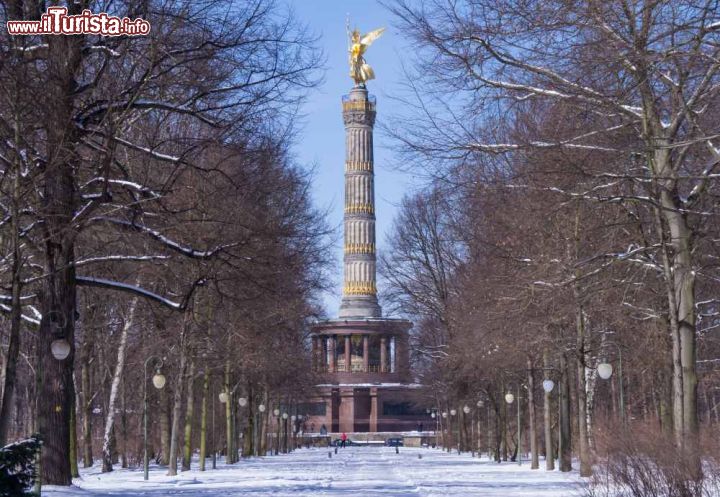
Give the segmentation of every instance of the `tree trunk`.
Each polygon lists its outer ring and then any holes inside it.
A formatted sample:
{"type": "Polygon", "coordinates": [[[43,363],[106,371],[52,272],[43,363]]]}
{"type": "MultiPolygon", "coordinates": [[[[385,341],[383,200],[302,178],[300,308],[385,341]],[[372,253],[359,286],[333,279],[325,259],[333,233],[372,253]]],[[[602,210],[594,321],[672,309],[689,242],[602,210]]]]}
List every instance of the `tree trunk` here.
{"type": "Polygon", "coordinates": [[[195,365],[193,360],[190,361],[188,380],[185,421],[184,438],[184,448],[181,471],[186,471],[190,469],[191,465],[192,451],[192,427],[193,419],[194,397],[193,399],[194,387],[195,365]]]}
{"type": "Polygon", "coordinates": [[[246,408],[248,422],[245,431],[243,450],[243,457],[248,457],[254,455],[255,451],[255,442],[254,438],[255,430],[255,415],[254,417],[255,408],[254,389],[252,388],[252,384],[249,384],[247,394],[248,404],[246,408]]]}
{"type": "Polygon", "coordinates": [[[122,328],[117,354],[117,361],[111,385],[107,414],[104,430],[103,447],[103,457],[102,472],[109,472],[113,470],[112,463],[112,442],[114,426],[116,405],[121,381],[123,376],[125,363],[128,334],[134,320],[134,315],[137,304],[137,298],[133,298],[130,303],[127,315],[122,328]]]}
{"type": "Polygon", "coordinates": [[[672,269],[673,282],[677,316],[678,329],[680,337],[680,359],[682,371],[683,429],[685,437],[692,444],[691,451],[697,442],[697,438],[699,427],[697,409],[696,341],[695,288],[695,272],[692,266],[692,245],[691,241],[692,233],[689,227],[686,215],[678,211],[670,192],[663,188],[661,192],[661,198],[665,207],[662,212],[667,221],[674,251],[672,269]]]}
{"type": "MultiPolygon", "coordinates": [[[[266,409],[265,413],[260,415],[260,448],[261,452],[260,455],[265,456],[268,450],[267,441],[267,434],[269,423],[269,418],[271,413],[270,409],[266,409]]],[[[264,405],[267,406],[269,405],[269,398],[267,390],[265,390],[262,395],[264,405]]]]}
{"type": "Polygon", "coordinates": [[[170,399],[168,394],[169,386],[159,390],[159,413],[160,435],[160,440],[161,450],[159,459],[160,463],[165,465],[169,464],[170,456],[170,436],[171,414],[169,408],[169,403],[170,399]]]}
{"type": "Polygon", "coordinates": [[[89,359],[92,346],[91,337],[91,327],[86,327],[85,332],[85,341],[83,344],[81,355],[81,404],[83,416],[83,423],[82,427],[83,437],[83,466],[86,468],[93,466],[92,441],[92,401],[93,397],[90,393],[90,368],[89,359]]]}
{"type": "Polygon", "coordinates": [[[51,37],[48,42],[46,97],[54,104],[47,109],[47,151],[48,162],[44,167],[43,176],[40,181],[43,186],[44,276],[38,296],[42,317],[38,332],[39,381],[38,402],[38,428],[43,439],[41,477],[43,484],[71,485],[69,450],[69,419],[72,400],[72,376],[74,361],[74,339],[76,302],[75,257],[74,243],[77,233],[73,225],[77,195],[74,178],[75,146],[78,141],[76,127],[73,123],[73,104],[68,89],[75,88],[75,76],[80,60],[81,36],[67,37],[51,37]],[[63,360],[55,359],[51,352],[51,343],[56,339],[68,340],[71,353],[63,360]]]}
{"type": "Polygon", "coordinates": [[[120,454],[121,468],[128,468],[127,451],[127,421],[126,400],[125,381],[125,377],[123,376],[121,384],[121,427],[122,445],[122,449],[120,454]]]}
{"type": "Polygon", "coordinates": [[[671,388],[668,388],[668,383],[666,375],[661,374],[659,379],[661,383],[659,407],[660,411],[660,423],[663,434],[672,435],[673,431],[673,424],[671,404],[671,388]]]}
{"type": "MultiPolygon", "coordinates": [[[[580,465],[580,476],[589,477],[592,473],[592,468],[590,463],[588,423],[588,414],[586,365],[587,361],[586,340],[585,317],[582,300],[581,290],[579,281],[582,275],[577,268],[574,273],[575,279],[573,286],[573,297],[575,310],[576,338],[576,372],[577,376],[576,389],[577,414],[578,422],[578,442],[580,465]]],[[[580,259],[579,247],[580,243],[580,228],[581,220],[580,211],[576,209],[575,218],[572,260],[576,261],[580,259]]]]}
{"type": "Polygon", "coordinates": [[[205,471],[205,466],[207,454],[207,406],[209,390],[209,382],[210,380],[209,367],[206,363],[205,367],[203,383],[203,390],[201,408],[201,420],[200,443],[200,452],[199,457],[200,471],[205,471]]]}
{"type": "Polygon", "coordinates": [[[227,396],[227,400],[225,404],[226,436],[226,463],[231,464],[235,463],[234,450],[233,446],[234,444],[234,440],[232,416],[232,397],[230,389],[230,363],[228,359],[225,365],[224,390],[227,396]]]}
{"type": "Polygon", "coordinates": [[[186,336],[187,330],[186,328],[188,319],[186,314],[180,338],[180,359],[179,370],[175,386],[172,415],[172,426],[170,436],[170,447],[168,459],[168,476],[173,476],[177,475],[177,466],[178,444],[180,419],[182,412],[182,398],[187,366],[186,336]]]}
{"type": "MultiPolygon", "coordinates": [[[[554,454],[553,447],[552,424],[552,403],[551,398],[552,392],[544,392],[543,414],[544,420],[544,440],[546,464],[546,470],[550,471],[554,470],[554,454]]],[[[543,350],[543,362],[544,376],[545,380],[550,380],[550,367],[547,350],[543,350]]],[[[558,384],[558,391],[560,388],[558,384]]]]}
{"type": "Polygon", "coordinates": [[[592,469],[590,461],[587,422],[586,376],[586,363],[584,313],[582,307],[578,307],[576,316],[577,336],[577,352],[578,356],[576,361],[577,373],[577,381],[576,394],[578,425],[578,437],[580,468],[580,476],[584,477],[588,477],[592,475],[592,469]]]}
{"type": "Polygon", "coordinates": [[[233,405],[233,411],[234,429],[235,439],[234,444],[236,461],[239,461],[242,453],[243,437],[243,432],[241,428],[242,424],[241,417],[242,410],[237,402],[238,396],[236,396],[236,401],[233,405]]]}
{"type": "Polygon", "coordinates": [[[494,443],[494,459],[497,463],[501,463],[501,444],[502,446],[501,437],[502,430],[501,423],[501,416],[499,410],[495,407],[494,424],[494,435],[493,439],[494,443]]]}
{"type": "Polygon", "coordinates": [[[664,278],[668,303],[668,312],[671,338],[672,342],[672,404],[673,430],[676,446],[681,449],[684,440],[683,419],[683,373],[681,355],[681,343],[677,311],[677,305],[673,285],[673,270],[671,266],[666,240],[659,209],[655,208],[654,211],[656,231],[661,242],[661,250],[664,278]]]}
{"type": "Polygon", "coordinates": [[[560,417],[559,436],[561,443],[559,443],[559,465],[560,471],[567,472],[572,470],[572,453],[571,432],[570,409],[570,397],[569,374],[566,354],[564,351],[560,356],[560,364],[561,376],[559,388],[560,397],[559,402],[560,417]]]}
{"type": "Polygon", "coordinates": [[[534,392],[535,391],[534,380],[534,372],[532,362],[529,358],[527,361],[528,377],[528,395],[529,431],[531,458],[531,469],[539,469],[538,442],[536,427],[536,418],[534,392]]]}
{"type": "MultiPolygon", "coordinates": [[[[80,477],[77,461],[78,461],[77,452],[77,422],[76,424],[77,414],[76,409],[77,405],[75,392],[73,392],[71,409],[70,412],[70,428],[69,453],[71,469],[71,477],[76,478],[80,477]]],[[[73,391],[75,386],[73,380],[73,391]]]]}
{"type": "MultiPolygon", "coordinates": [[[[11,411],[14,401],[17,378],[17,364],[20,348],[20,336],[22,310],[21,301],[21,272],[22,263],[19,239],[20,191],[20,163],[18,157],[14,157],[13,186],[13,194],[11,208],[11,226],[12,248],[10,330],[8,345],[8,350],[3,371],[2,397],[0,397],[0,447],[7,444],[12,416],[11,411]]],[[[15,127],[15,143],[20,143],[19,128],[16,120],[15,127]]]]}

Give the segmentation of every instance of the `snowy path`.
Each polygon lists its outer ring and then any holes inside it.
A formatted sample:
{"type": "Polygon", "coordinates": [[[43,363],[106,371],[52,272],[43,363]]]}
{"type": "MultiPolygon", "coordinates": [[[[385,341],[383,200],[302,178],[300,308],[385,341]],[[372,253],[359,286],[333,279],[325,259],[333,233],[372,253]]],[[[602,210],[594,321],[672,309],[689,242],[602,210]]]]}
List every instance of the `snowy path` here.
{"type": "Polygon", "coordinates": [[[451,496],[505,497],[568,497],[577,495],[577,477],[573,474],[529,470],[528,464],[520,467],[513,463],[498,464],[464,455],[450,454],[434,449],[401,448],[398,455],[392,447],[349,447],[328,459],[328,449],[302,449],[291,454],[242,461],[232,466],[218,465],[218,469],[201,472],[194,470],[169,478],[162,468],[151,468],[150,479],[145,483],[141,470],[119,470],[106,474],[99,473],[99,467],[91,468],[70,488],[44,487],[42,495],[49,497],[93,497],[108,496],[119,497],[142,496],[252,497],[281,496],[303,497],[318,496],[334,497],[347,496],[428,497],[451,496]]]}

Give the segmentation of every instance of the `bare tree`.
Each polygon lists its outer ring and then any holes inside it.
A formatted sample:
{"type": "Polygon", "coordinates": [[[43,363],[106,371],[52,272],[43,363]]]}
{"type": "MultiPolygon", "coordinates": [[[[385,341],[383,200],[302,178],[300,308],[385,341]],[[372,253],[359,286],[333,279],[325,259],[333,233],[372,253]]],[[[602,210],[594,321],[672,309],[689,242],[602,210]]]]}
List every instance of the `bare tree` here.
{"type": "Polygon", "coordinates": [[[570,189],[562,191],[570,198],[642,204],[658,212],[657,225],[668,250],[661,269],[668,289],[666,305],[674,347],[675,407],[677,442],[694,441],[697,435],[696,314],[696,281],[702,256],[694,249],[707,223],[718,215],[711,194],[720,158],[715,144],[717,121],[710,109],[716,108],[718,93],[718,27],[715,2],[592,2],[583,5],[564,2],[530,2],[469,0],[461,2],[430,0],[419,3],[399,1],[390,5],[404,31],[421,50],[412,82],[420,123],[411,135],[397,132],[410,152],[422,156],[425,163],[445,164],[488,154],[514,155],[528,149],[576,150],[606,155],[608,167],[589,168],[578,165],[580,172],[600,181],[589,190],[570,189]],[[582,122],[575,134],[560,133],[547,128],[541,137],[528,141],[513,140],[502,121],[525,103],[567,108],[565,117],[575,124],[582,122]],[[617,184],[629,184],[626,191],[615,193],[617,184]]]}
{"type": "MultiPolygon", "coordinates": [[[[118,262],[136,261],[140,264],[170,255],[205,260],[221,256],[239,245],[236,240],[216,240],[205,249],[196,248],[193,240],[182,240],[182,229],[167,229],[173,216],[187,211],[177,204],[182,198],[175,185],[182,172],[191,168],[213,170],[202,152],[207,144],[219,141],[253,142],[269,121],[281,125],[284,116],[290,115],[304,90],[313,85],[318,56],[307,33],[269,1],[260,0],[236,3],[218,1],[212,9],[188,9],[178,2],[145,4],[129,1],[113,6],[113,14],[133,16],[141,13],[153,26],[151,36],[108,39],[91,36],[50,36],[11,38],[4,34],[3,71],[6,80],[24,78],[20,92],[35,105],[21,117],[28,123],[34,119],[36,132],[14,138],[11,115],[3,112],[3,157],[15,157],[37,182],[31,222],[20,233],[31,243],[35,260],[33,273],[22,281],[37,286],[38,315],[29,319],[39,320],[39,429],[44,439],[42,470],[44,483],[70,484],[68,450],[74,352],[61,362],[50,355],[50,342],[60,338],[74,344],[77,286],[102,287],[132,293],[173,309],[184,310],[193,288],[203,280],[177,281],[179,299],[167,298],[146,288],[95,276],[89,269],[118,262]],[[131,233],[148,241],[150,253],[96,253],[83,259],[89,239],[101,232],[108,238],[113,231],[131,233]],[[226,11],[234,12],[233,24],[226,23],[226,11]]],[[[3,19],[36,19],[41,13],[36,2],[4,1],[3,19]]],[[[91,2],[68,3],[69,15],[102,7],[91,2]]]]}

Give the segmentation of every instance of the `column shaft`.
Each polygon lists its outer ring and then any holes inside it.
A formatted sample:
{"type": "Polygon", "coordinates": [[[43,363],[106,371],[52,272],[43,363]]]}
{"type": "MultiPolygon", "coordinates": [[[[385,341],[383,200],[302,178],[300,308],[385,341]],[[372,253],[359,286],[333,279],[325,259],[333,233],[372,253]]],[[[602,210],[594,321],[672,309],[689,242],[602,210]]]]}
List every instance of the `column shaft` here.
{"type": "Polygon", "coordinates": [[[317,347],[317,337],[313,336],[311,339],[311,371],[316,372],[318,371],[318,360],[317,347]]]}
{"type": "Polygon", "coordinates": [[[369,339],[368,335],[364,335],[363,338],[363,371],[367,373],[368,371],[369,373],[369,339]]]}
{"type": "Polygon", "coordinates": [[[327,341],[328,345],[329,358],[329,362],[328,366],[329,372],[336,373],[336,351],[335,340],[333,336],[329,336],[327,341]]]}
{"type": "Polygon", "coordinates": [[[344,347],[345,369],[346,372],[352,372],[351,365],[351,349],[350,351],[351,343],[351,335],[346,335],[344,341],[344,347]]]}
{"type": "Polygon", "coordinates": [[[373,156],[373,128],[375,120],[375,101],[364,88],[354,88],[343,100],[343,116],[346,132],[345,199],[345,209],[344,226],[345,231],[343,300],[340,309],[339,316],[364,318],[381,316],[381,310],[378,304],[376,291],[375,216],[373,156]]]}
{"type": "Polygon", "coordinates": [[[369,432],[378,432],[378,403],[377,394],[378,396],[377,388],[370,388],[370,400],[371,404],[370,409],[369,432]]]}
{"type": "Polygon", "coordinates": [[[386,337],[382,336],[380,340],[380,348],[381,346],[380,355],[380,372],[383,373],[387,372],[387,355],[386,351],[387,345],[386,337]]]}

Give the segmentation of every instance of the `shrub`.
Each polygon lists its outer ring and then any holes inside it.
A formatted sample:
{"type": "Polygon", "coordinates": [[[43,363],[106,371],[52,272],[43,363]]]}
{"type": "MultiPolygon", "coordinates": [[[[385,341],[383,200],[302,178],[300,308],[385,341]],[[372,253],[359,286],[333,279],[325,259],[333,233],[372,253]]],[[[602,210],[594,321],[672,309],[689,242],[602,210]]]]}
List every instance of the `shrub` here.
{"type": "Polygon", "coordinates": [[[642,427],[635,427],[631,430],[608,432],[601,432],[596,439],[598,459],[593,476],[585,487],[584,496],[589,497],[715,497],[720,495],[720,482],[718,478],[719,461],[713,448],[703,446],[692,449],[678,449],[675,445],[672,437],[654,428],[642,427]],[[697,470],[700,461],[702,470],[697,470]]]}
{"type": "Polygon", "coordinates": [[[38,436],[34,436],[27,439],[10,444],[0,449],[0,497],[19,497],[27,495],[31,495],[30,491],[35,481],[36,476],[35,459],[38,452],[41,446],[40,440],[38,436]]]}

